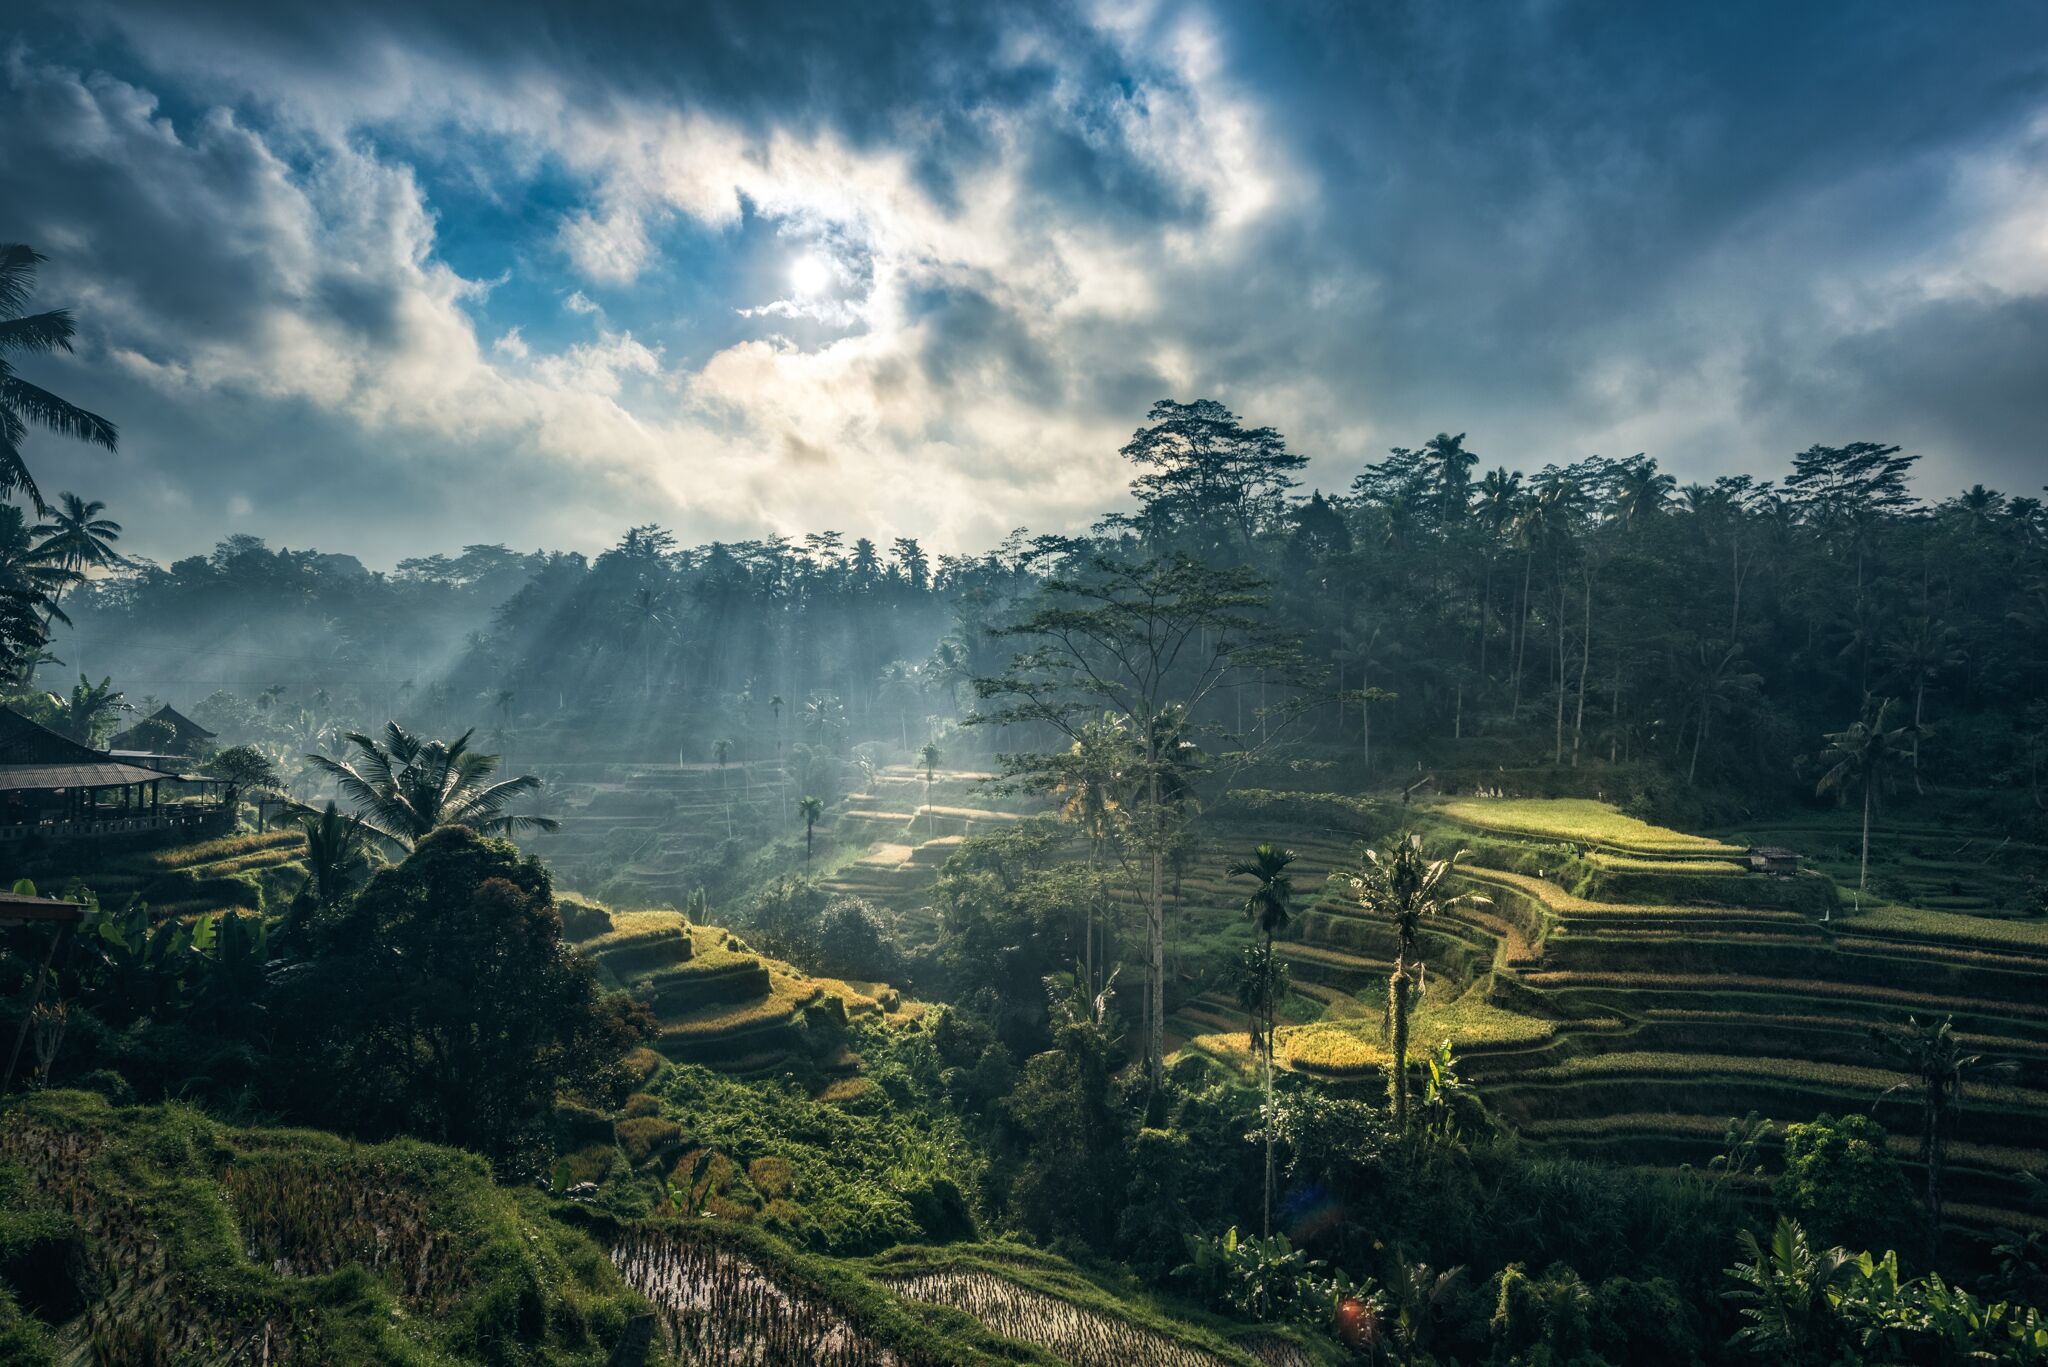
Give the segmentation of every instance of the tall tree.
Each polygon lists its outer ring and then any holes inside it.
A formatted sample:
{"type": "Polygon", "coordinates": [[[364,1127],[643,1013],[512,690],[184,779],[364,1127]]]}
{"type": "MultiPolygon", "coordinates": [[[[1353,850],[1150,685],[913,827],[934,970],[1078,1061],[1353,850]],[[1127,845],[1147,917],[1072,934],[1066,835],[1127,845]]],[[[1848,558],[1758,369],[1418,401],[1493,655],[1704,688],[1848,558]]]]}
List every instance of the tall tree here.
{"type": "Polygon", "coordinates": [[[1292,875],[1286,871],[1296,858],[1294,852],[1262,842],[1248,858],[1231,863],[1226,873],[1232,877],[1249,877],[1255,883],[1242,904],[1244,914],[1263,943],[1248,980],[1255,986],[1250,1043],[1263,1064],[1264,1194],[1262,1237],[1270,1237],[1274,1186],[1274,1120],[1273,1073],[1274,1035],[1279,984],[1274,952],[1274,938],[1291,920],[1294,892],[1292,875]]]}
{"type": "Polygon", "coordinates": [[[1928,688],[1947,670],[1963,664],[1966,659],[1958,646],[1957,632],[1930,616],[1922,615],[1903,621],[1883,647],[1884,656],[1895,672],[1895,676],[1911,689],[1914,701],[1910,742],[1911,769],[1916,792],[1922,792],[1920,768],[1921,739],[1925,733],[1924,704],[1928,688]]]}
{"type": "MultiPolygon", "coordinates": [[[[1132,755],[1133,791],[1140,806],[1132,829],[1149,865],[1146,1042],[1148,1073],[1155,1094],[1163,1072],[1165,949],[1165,866],[1189,794],[1185,726],[1166,723],[1170,717],[1196,718],[1219,690],[1253,670],[1277,670],[1292,683],[1300,678],[1299,657],[1264,620],[1268,600],[1260,577],[1246,568],[1216,569],[1182,556],[1130,561],[1094,554],[1044,583],[1019,620],[995,633],[1028,644],[1002,676],[975,679],[977,694],[994,707],[969,719],[971,723],[1049,729],[1071,745],[1086,724],[1107,711],[1121,719],[1142,750],[1132,755]]],[[[1061,760],[1058,754],[1002,754],[998,759],[1011,781],[1043,790],[1058,785],[1061,760]]]]}
{"type": "Polygon", "coordinates": [[[1224,530],[1249,554],[1256,534],[1281,512],[1283,494],[1297,484],[1291,474],[1306,466],[1308,458],[1290,451],[1280,433],[1271,427],[1246,429],[1237,415],[1213,399],[1185,403],[1161,399],[1148,413],[1147,422],[1121,450],[1121,454],[1143,470],[1130,486],[1145,508],[1138,520],[1122,520],[1155,535],[1212,528],[1224,530]]]}
{"type": "Polygon", "coordinates": [[[1449,895],[1445,883],[1462,852],[1445,859],[1431,860],[1424,855],[1420,835],[1409,835],[1396,840],[1386,852],[1364,847],[1357,871],[1331,876],[1370,913],[1387,919],[1395,932],[1396,958],[1388,982],[1386,1024],[1390,1040],[1391,1064],[1390,1089],[1397,1132],[1407,1133],[1410,1091],[1407,1071],[1410,1013],[1415,997],[1424,989],[1424,964],[1418,953],[1419,935],[1425,921],[1459,904],[1487,905],[1487,899],[1471,893],[1449,895]]]}
{"type": "Polygon", "coordinates": [[[1049,785],[1061,819],[1079,829],[1088,842],[1091,889],[1084,925],[1084,972],[1088,994],[1097,992],[1096,920],[1105,911],[1104,858],[1110,840],[1117,829],[1133,767],[1131,745],[1124,720],[1111,712],[1080,724],[1049,785]]]}
{"type": "Polygon", "coordinates": [[[1981,1054],[1966,1053],[1950,1017],[1924,1025],[1911,1016],[1905,1029],[1873,1029],[1873,1036],[1883,1052],[1904,1068],[1910,1080],[1897,1084],[1886,1093],[1918,1088],[1922,1105],[1921,1159],[1926,1171],[1926,1198],[1933,1229],[1938,1240],[1942,1221],[1941,1185],[1947,1143],[1954,1112],[1960,1107],[1967,1078],[1983,1061],[1981,1054]]]}
{"type": "Polygon", "coordinates": [[[25,312],[43,256],[23,244],[0,244],[0,495],[23,492],[40,514],[48,510],[20,450],[30,425],[36,425],[62,436],[93,443],[113,452],[118,446],[115,425],[17,376],[9,359],[9,354],[45,354],[56,351],[70,352],[76,327],[70,311],[61,309],[32,314],[25,312]]]}
{"type": "MultiPolygon", "coordinates": [[[[123,531],[119,523],[99,516],[106,509],[104,502],[84,500],[68,490],[60,494],[58,505],[45,522],[33,528],[33,535],[43,538],[36,552],[39,557],[61,568],[65,578],[52,587],[44,624],[45,634],[59,612],[59,605],[65,586],[82,578],[89,569],[109,570],[126,563],[113,547],[123,531]]],[[[25,687],[33,680],[33,661],[22,681],[25,687]]]]}
{"type": "Polygon", "coordinates": [[[806,795],[799,800],[798,808],[805,825],[806,843],[805,859],[807,873],[810,867],[813,850],[815,827],[823,812],[823,803],[817,796],[806,795]]]}
{"type": "Polygon", "coordinates": [[[1845,795],[1852,786],[1861,792],[1862,826],[1859,890],[1866,889],[1870,840],[1870,819],[1874,807],[1879,803],[1890,767],[1914,731],[1911,726],[1893,728],[1887,725],[1895,699],[1866,699],[1865,715],[1844,730],[1826,735],[1828,744],[1820,759],[1827,767],[1816,785],[1816,795],[1834,792],[1845,795]]]}

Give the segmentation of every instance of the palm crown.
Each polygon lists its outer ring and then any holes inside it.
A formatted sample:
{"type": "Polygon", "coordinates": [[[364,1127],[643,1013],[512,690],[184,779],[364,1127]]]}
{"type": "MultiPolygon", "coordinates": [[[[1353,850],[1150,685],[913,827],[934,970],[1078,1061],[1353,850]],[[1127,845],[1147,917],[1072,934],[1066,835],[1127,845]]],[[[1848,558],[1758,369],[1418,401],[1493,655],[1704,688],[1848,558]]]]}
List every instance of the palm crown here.
{"type": "Polygon", "coordinates": [[[19,450],[30,424],[114,450],[118,435],[113,424],[15,375],[7,353],[70,352],[75,326],[68,309],[31,314],[24,313],[42,256],[22,244],[0,244],[0,493],[24,492],[40,514],[48,510],[19,450]]]}
{"type": "Polygon", "coordinates": [[[1270,938],[1286,927],[1290,919],[1294,889],[1292,875],[1285,871],[1296,858],[1294,853],[1269,844],[1259,844],[1249,859],[1240,860],[1230,865],[1227,871],[1231,877],[1250,876],[1257,884],[1243,902],[1244,912],[1260,934],[1270,938]]]}
{"type": "Polygon", "coordinates": [[[453,741],[421,740],[394,721],[388,724],[382,742],[360,733],[349,733],[347,740],[355,754],[342,760],[311,753],[307,761],[336,780],[340,792],[355,804],[366,829],[408,848],[432,830],[444,825],[464,825],[485,834],[507,834],[524,830],[556,831],[559,823],[548,817],[510,813],[506,810],[520,795],[540,789],[541,781],[531,774],[491,782],[499,757],[469,750],[470,731],[453,741]]]}

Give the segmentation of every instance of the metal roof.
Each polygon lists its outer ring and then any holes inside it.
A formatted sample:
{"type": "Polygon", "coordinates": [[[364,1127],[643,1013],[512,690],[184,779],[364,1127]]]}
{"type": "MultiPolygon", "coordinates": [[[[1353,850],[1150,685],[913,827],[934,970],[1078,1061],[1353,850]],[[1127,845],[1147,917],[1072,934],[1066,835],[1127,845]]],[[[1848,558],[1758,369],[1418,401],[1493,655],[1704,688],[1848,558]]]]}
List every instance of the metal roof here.
{"type": "Polygon", "coordinates": [[[159,781],[174,776],[155,770],[112,761],[96,763],[0,765],[0,792],[11,791],[114,787],[159,781]]]}

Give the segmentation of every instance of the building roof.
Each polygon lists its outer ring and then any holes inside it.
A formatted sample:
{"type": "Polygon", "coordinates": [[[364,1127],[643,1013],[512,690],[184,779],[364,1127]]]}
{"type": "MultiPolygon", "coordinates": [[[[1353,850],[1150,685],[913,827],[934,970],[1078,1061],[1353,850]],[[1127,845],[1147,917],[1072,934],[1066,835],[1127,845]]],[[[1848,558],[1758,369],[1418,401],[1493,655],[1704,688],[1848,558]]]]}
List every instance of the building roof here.
{"type": "Polygon", "coordinates": [[[0,707],[0,766],[104,762],[104,755],[88,746],[64,736],[9,708],[0,707]]]}
{"type": "Polygon", "coordinates": [[[81,903],[18,894],[0,890],[0,925],[59,924],[73,924],[82,919],[84,907],[81,903]]]}
{"type": "Polygon", "coordinates": [[[173,733],[167,745],[188,758],[201,743],[217,739],[216,734],[165,704],[148,717],[116,734],[111,742],[118,746],[135,739],[137,733],[145,722],[162,722],[170,727],[173,733]]]}
{"type": "Polygon", "coordinates": [[[125,786],[133,784],[154,782],[175,776],[160,771],[113,761],[102,756],[97,762],[45,764],[0,764],[0,792],[125,786]]]}

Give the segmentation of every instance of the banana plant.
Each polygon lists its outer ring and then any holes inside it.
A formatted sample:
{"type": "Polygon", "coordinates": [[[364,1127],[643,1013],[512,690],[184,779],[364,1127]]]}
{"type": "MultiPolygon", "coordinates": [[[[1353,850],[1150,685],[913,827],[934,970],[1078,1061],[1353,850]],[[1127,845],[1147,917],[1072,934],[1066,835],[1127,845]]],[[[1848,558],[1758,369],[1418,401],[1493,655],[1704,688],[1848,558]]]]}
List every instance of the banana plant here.
{"type": "Polygon", "coordinates": [[[201,920],[193,927],[191,948],[194,959],[194,1006],[222,1019],[262,1014],[270,967],[267,928],[260,917],[225,912],[201,920]]]}
{"type": "Polygon", "coordinates": [[[97,926],[98,975],[101,984],[100,1009],[112,1024],[157,1016],[183,1006],[187,996],[187,982],[192,970],[193,930],[173,917],[153,926],[146,903],[136,902],[120,913],[105,916],[97,926]]]}

